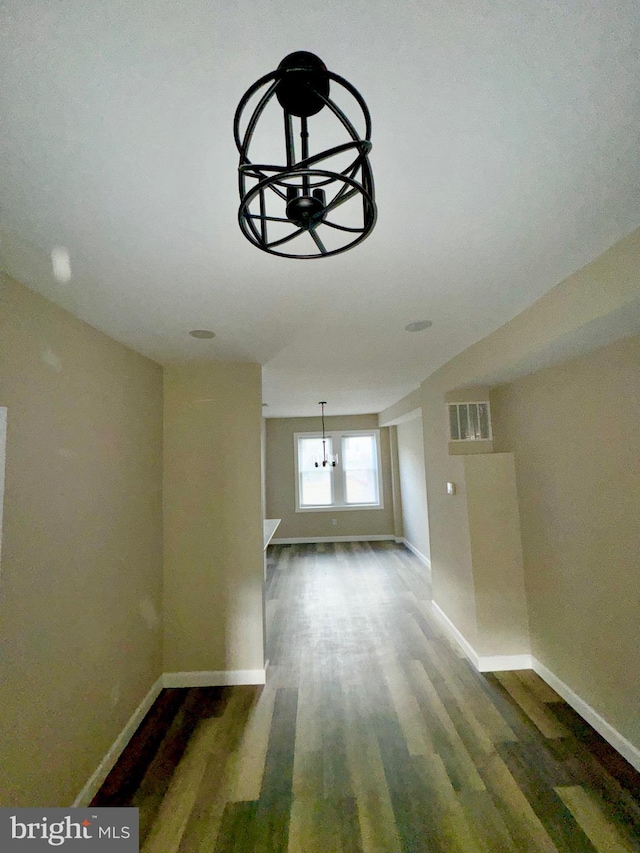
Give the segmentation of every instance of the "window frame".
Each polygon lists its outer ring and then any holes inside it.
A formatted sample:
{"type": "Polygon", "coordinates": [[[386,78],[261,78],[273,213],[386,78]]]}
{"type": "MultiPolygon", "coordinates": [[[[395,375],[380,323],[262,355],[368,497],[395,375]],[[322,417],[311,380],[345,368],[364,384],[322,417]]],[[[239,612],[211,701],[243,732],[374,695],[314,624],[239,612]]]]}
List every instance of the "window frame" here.
{"type": "Polygon", "coordinates": [[[325,430],[325,437],[331,439],[332,453],[338,453],[338,465],[330,468],[332,504],[314,506],[308,505],[300,505],[301,487],[299,461],[299,438],[322,438],[322,431],[294,432],[294,464],[295,496],[295,512],[332,512],[374,510],[384,509],[381,442],[380,441],[380,428],[357,430],[325,430]],[[374,503],[352,504],[345,503],[346,488],[345,473],[343,466],[343,437],[350,437],[359,435],[373,436],[376,450],[378,501],[374,503]]]}

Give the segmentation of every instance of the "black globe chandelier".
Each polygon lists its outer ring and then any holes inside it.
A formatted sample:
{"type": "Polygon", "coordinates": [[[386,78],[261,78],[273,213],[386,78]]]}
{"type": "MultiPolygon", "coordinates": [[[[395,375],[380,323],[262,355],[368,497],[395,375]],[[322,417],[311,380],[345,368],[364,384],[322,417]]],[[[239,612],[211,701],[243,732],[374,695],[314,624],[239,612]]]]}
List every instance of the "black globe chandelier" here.
{"type": "Polygon", "coordinates": [[[308,259],[336,255],[360,244],[371,232],[377,220],[373,176],[368,156],[371,149],[371,120],[365,100],[349,82],[329,70],[315,54],[299,51],[285,57],[276,70],[259,79],[244,95],[236,111],[234,122],[234,135],[239,154],[239,224],[246,238],[263,251],[282,257],[308,259]],[[262,150],[272,156],[275,126],[272,116],[268,127],[265,119],[273,113],[267,109],[275,97],[280,106],[278,124],[284,119],[284,147],[279,133],[278,155],[285,162],[278,164],[252,161],[255,149],[259,148],[260,127],[265,126],[262,150]],[[361,134],[330,94],[331,84],[335,84],[338,100],[356,106],[361,134]],[[313,150],[310,140],[311,118],[323,112],[323,120],[314,123],[314,137],[325,150],[313,150]],[[252,100],[255,105],[247,120],[243,114],[252,100]],[[329,139],[337,144],[325,147],[329,139]]]}

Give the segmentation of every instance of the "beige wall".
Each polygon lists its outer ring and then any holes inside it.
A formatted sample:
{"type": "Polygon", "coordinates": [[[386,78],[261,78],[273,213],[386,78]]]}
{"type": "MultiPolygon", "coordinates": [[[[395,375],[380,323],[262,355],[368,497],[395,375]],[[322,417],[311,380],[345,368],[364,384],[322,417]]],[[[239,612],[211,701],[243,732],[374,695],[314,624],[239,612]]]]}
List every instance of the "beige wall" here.
{"type": "Polygon", "coordinates": [[[404,420],[409,418],[415,410],[422,407],[422,396],[421,387],[415,389],[396,403],[391,406],[378,416],[379,423],[382,425],[397,424],[404,420]]]}
{"type": "Polygon", "coordinates": [[[395,426],[397,436],[403,531],[404,538],[429,560],[430,554],[424,459],[424,446],[421,410],[418,416],[395,426]]]}
{"type": "Polygon", "coordinates": [[[0,573],[0,806],[68,806],[75,798],[161,672],[162,454],[162,375],[160,367],[114,341],[5,276],[0,276],[0,404],[8,409],[4,527],[0,573]]]}
{"type": "MultiPolygon", "coordinates": [[[[326,511],[295,513],[295,480],[294,433],[318,431],[320,418],[267,418],[267,517],[283,519],[275,536],[280,539],[343,536],[393,535],[394,525],[389,439],[388,430],[384,429],[380,431],[383,483],[384,508],[375,510],[326,511]],[[337,525],[332,527],[331,518],[336,518],[337,525]]],[[[377,429],[378,423],[376,414],[325,418],[326,430],[377,429]]]]}
{"type": "Polygon", "coordinates": [[[393,533],[395,538],[400,539],[404,536],[404,527],[402,515],[402,498],[400,478],[397,429],[395,425],[389,427],[390,462],[391,468],[391,482],[393,506],[393,533]]]}
{"type": "Polygon", "coordinates": [[[474,648],[478,645],[475,591],[472,566],[467,504],[464,480],[464,456],[450,456],[448,452],[448,421],[443,392],[425,383],[423,390],[423,426],[425,461],[425,472],[429,513],[430,546],[433,599],[474,648]],[[452,497],[446,494],[446,484],[449,480],[456,484],[457,492],[452,497]]]}
{"type": "Polygon", "coordinates": [[[464,482],[466,494],[478,634],[475,649],[480,656],[528,655],[530,651],[528,616],[524,582],[523,561],[514,458],[512,453],[492,453],[488,454],[469,454],[464,459],[464,482]]]}
{"type": "Polygon", "coordinates": [[[1,576],[2,537],[3,525],[4,486],[5,476],[5,462],[6,440],[6,420],[7,412],[6,407],[0,406],[0,578],[1,576]]]}
{"type": "Polygon", "coordinates": [[[531,627],[533,654],[636,745],[640,745],[640,597],[640,337],[633,337],[496,389],[492,396],[495,438],[499,449],[515,452],[531,627]]]}
{"type": "Polygon", "coordinates": [[[261,370],[258,364],[236,363],[174,366],[165,369],[164,474],[165,562],[164,589],[165,636],[164,667],[166,672],[241,670],[263,669],[264,663],[262,615],[263,545],[261,490],[261,370]]]}
{"type": "MultiPolygon", "coordinates": [[[[477,603],[473,572],[467,500],[464,478],[464,463],[471,457],[449,455],[445,401],[450,393],[466,387],[503,384],[603,344],[630,334],[640,321],[640,233],[638,229],[593,262],[558,285],[514,319],[449,362],[425,380],[420,387],[425,447],[425,459],[434,599],[472,646],[477,647],[479,641],[477,603]],[[460,485],[456,497],[446,495],[446,481],[454,481],[460,485]]],[[[585,663],[579,682],[568,680],[567,684],[588,701],[594,697],[603,704],[593,706],[613,724],[622,720],[621,731],[633,732],[636,745],[640,747],[636,724],[630,724],[620,706],[625,704],[637,681],[622,691],[621,699],[602,697],[601,676],[595,676],[585,663]]],[[[416,396],[414,392],[378,416],[381,426],[393,422],[414,409],[416,396]]],[[[637,530],[637,511],[633,511],[631,521],[627,509],[621,509],[621,520],[637,530]]],[[[563,645],[564,656],[581,655],[582,650],[567,640],[563,645]]],[[[617,596],[617,579],[601,591],[605,599],[617,596]]],[[[622,507],[632,506],[633,500],[621,490],[619,498],[622,507]]],[[[531,618],[531,641],[536,649],[537,622],[531,618]]],[[[619,666],[634,671],[635,665],[626,655],[619,666]]],[[[495,449],[505,449],[494,429],[495,449]]],[[[553,486],[542,484],[541,489],[553,497],[553,486]]],[[[611,573],[619,572],[618,565],[610,565],[611,573]]],[[[549,429],[548,442],[553,443],[553,433],[549,429]]],[[[528,546],[525,538],[523,545],[526,555],[528,546]]],[[[604,610],[617,606],[606,603],[604,610]]],[[[562,540],[554,544],[563,549],[562,540]]],[[[626,541],[627,533],[623,528],[622,536],[626,541]]]]}
{"type": "Polygon", "coordinates": [[[263,517],[266,517],[266,422],[265,418],[262,418],[261,427],[261,499],[262,513],[263,517]]]}

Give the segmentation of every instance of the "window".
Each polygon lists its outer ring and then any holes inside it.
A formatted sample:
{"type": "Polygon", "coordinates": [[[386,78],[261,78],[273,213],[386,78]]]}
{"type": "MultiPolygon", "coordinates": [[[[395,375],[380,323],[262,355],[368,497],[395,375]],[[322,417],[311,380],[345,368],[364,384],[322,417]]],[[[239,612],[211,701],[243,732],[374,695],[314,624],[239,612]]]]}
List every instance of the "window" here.
{"type": "Polygon", "coordinates": [[[491,440],[490,410],[489,401],[481,402],[455,403],[448,404],[450,441],[491,440]]]}
{"type": "Polygon", "coordinates": [[[322,467],[323,456],[322,437],[321,433],[298,433],[294,434],[296,470],[296,512],[312,511],[383,508],[379,436],[379,430],[364,431],[332,431],[326,433],[326,453],[328,458],[332,453],[337,455],[337,466],[322,467]]]}

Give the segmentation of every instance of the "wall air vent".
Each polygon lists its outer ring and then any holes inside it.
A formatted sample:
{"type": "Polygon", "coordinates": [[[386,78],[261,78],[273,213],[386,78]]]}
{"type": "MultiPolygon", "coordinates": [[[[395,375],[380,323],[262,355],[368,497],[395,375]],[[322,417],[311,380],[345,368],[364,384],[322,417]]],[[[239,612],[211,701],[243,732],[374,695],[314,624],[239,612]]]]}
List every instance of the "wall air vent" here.
{"type": "Polygon", "coordinates": [[[488,401],[476,402],[448,403],[450,441],[460,441],[491,440],[490,406],[488,401]]]}

